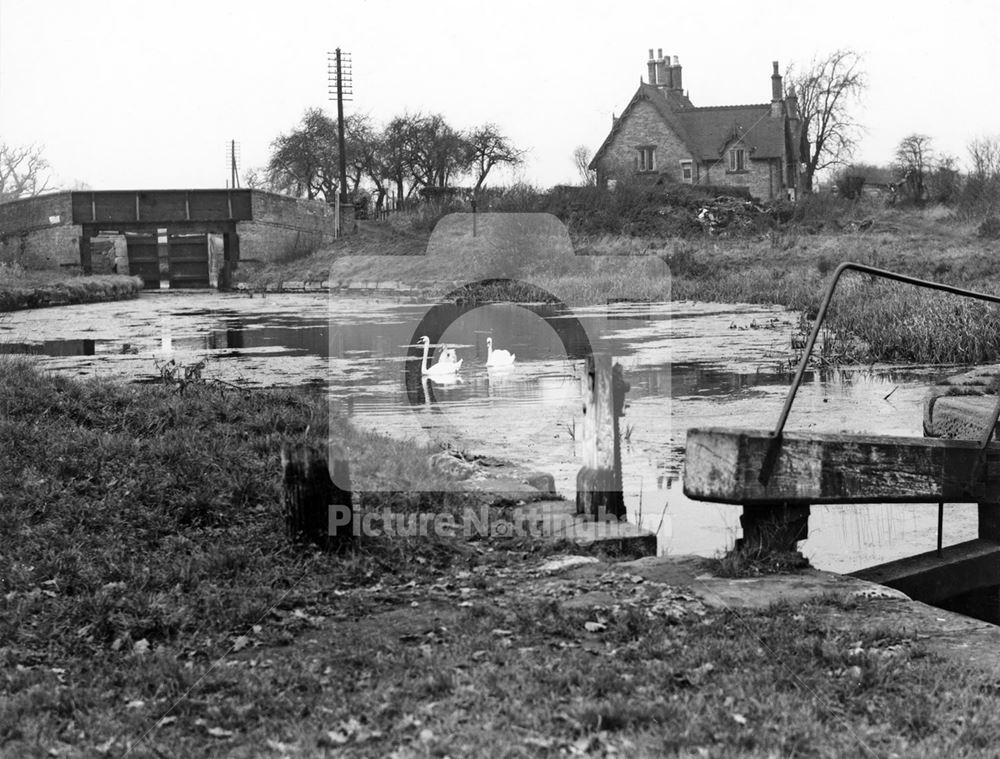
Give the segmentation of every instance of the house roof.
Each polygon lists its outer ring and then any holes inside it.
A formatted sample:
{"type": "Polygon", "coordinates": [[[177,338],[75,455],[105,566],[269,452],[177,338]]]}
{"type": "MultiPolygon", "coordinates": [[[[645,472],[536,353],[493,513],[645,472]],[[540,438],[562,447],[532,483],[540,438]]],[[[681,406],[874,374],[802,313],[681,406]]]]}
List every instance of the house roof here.
{"type": "Polygon", "coordinates": [[[771,104],[735,105],[697,108],[680,92],[665,89],[642,82],[629,104],[616,121],[610,133],[596,153],[590,165],[593,169],[617,134],[621,125],[638,103],[647,101],[651,103],[667,124],[683,143],[693,157],[699,160],[717,160],[722,156],[728,144],[739,136],[751,151],[750,158],[766,158],[781,157],[784,153],[784,119],[771,118],[771,104]]]}
{"type": "Polygon", "coordinates": [[[740,138],[749,149],[751,158],[768,158],[781,157],[784,153],[784,119],[772,118],[770,104],[743,105],[695,108],[677,114],[697,147],[696,156],[703,160],[714,160],[719,158],[734,139],[740,138]]]}

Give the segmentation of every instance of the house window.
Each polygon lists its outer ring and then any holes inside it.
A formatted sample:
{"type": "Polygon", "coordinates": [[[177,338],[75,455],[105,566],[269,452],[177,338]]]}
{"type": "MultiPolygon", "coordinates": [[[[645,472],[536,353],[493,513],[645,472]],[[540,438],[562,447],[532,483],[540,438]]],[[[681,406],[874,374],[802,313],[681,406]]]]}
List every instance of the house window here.
{"type": "Polygon", "coordinates": [[[730,150],[729,155],[729,172],[741,172],[746,171],[746,156],[745,149],[741,148],[735,148],[730,150]]]}
{"type": "Polygon", "coordinates": [[[693,162],[690,160],[682,160],[680,163],[682,181],[686,183],[693,183],[693,162]]]}
{"type": "Polygon", "coordinates": [[[650,172],[655,170],[655,147],[651,146],[638,147],[637,164],[637,171],[642,172],[650,172]]]}

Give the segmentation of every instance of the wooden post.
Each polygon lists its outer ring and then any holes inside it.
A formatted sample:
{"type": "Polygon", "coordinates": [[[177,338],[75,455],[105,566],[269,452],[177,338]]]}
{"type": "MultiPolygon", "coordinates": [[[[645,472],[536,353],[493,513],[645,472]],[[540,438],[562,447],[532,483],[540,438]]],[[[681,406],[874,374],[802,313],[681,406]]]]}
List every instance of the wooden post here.
{"type": "Polygon", "coordinates": [[[88,275],[92,274],[92,256],[91,231],[85,226],[79,240],[81,269],[83,274],[88,275]]]}
{"type": "Polygon", "coordinates": [[[336,549],[351,542],[353,538],[352,530],[353,514],[348,461],[339,458],[334,461],[335,483],[331,476],[326,457],[318,447],[302,444],[287,444],[282,444],[281,457],[283,476],[283,498],[286,532],[290,538],[314,543],[325,549],[336,549]]]}
{"type": "Polygon", "coordinates": [[[624,394],[628,388],[628,383],[624,381],[620,365],[612,369],[610,355],[600,354],[587,357],[583,379],[583,465],[577,476],[576,513],[584,515],[588,520],[623,519],[626,515],[622,489],[621,465],[618,420],[624,409],[624,394]]]}
{"type": "Polygon", "coordinates": [[[764,553],[795,551],[797,542],[808,538],[808,522],[810,507],[806,504],[788,504],[787,503],[744,505],[740,520],[744,536],[736,542],[736,549],[764,553]]]}
{"type": "MultiPolygon", "coordinates": [[[[967,613],[995,624],[1000,624],[1000,586],[994,585],[969,595],[968,600],[969,612],[959,608],[953,609],[962,613],[967,613]]],[[[979,502],[978,507],[978,538],[1000,545],[1000,502],[979,502]]]]}
{"type": "Polygon", "coordinates": [[[978,538],[988,540],[1000,544],[1000,502],[980,502],[978,505],[978,538]]]}
{"type": "Polygon", "coordinates": [[[223,261],[218,278],[218,289],[221,291],[229,291],[232,287],[232,275],[233,271],[236,267],[239,256],[239,238],[237,232],[233,231],[223,233],[223,261]]]}

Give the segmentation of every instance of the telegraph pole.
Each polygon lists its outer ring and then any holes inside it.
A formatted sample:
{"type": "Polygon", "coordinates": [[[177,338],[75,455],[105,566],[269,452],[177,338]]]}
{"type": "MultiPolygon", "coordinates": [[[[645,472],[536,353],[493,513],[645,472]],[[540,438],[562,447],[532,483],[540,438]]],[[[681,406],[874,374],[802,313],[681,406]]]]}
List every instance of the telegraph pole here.
{"type": "Polygon", "coordinates": [[[347,186],[344,109],[343,104],[345,100],[350,100],[353,94],[352,79],[352,72],[350,54],[344,52],[338,47],[334,54],[335,58],[333,71],[330,70],[329,52],[328,56],[328,74],[332,74],[334,81],[330,81],[331,85],[335,84],[335,91],[329,91],[330,96],[335,94],[337,101],[338,127],[339,176],[340,188],[340,199],[342,208],[348,203],[347,186]]]}
{"type": "Polygon", "coordinates": [[[230,187],[235,189],[239,187],[239,182],[237,164],[237,144],[234,139],[230,141],[230,157],[231,179],[230,187]]]}

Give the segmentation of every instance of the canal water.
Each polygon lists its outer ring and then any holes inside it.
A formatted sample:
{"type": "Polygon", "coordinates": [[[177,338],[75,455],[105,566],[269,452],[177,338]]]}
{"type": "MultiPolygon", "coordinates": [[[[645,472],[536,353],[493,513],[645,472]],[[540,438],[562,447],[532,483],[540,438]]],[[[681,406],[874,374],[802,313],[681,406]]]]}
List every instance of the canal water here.
{"type": "MultiPolygon", "coordinates": [[[[562,312],[543,306],[488,305],[476,308],[428,305],[401,298],[304,294],[247,295],[175,291],[143,294],[138,300],[14,312],[0,317],[0,352],[34,355],[43,367],[75,375],[147,380],[160,377],[160,367],[172,360],[183,365],[205,360],[203,375],[248,386],[325,385],[333,404],[364,428],[425,443],[434,442],[469,452],[503,457],[554,474],[558,490],[571,498],[580,460],[580,372],[587,350],[607,350],[623,365],[630,388],[621,429],[624,490],[630,518],[657,532],[661,553],[715,555],[727,549],[739,534],[739,506],[692,502],[681,493],[685,434],[689,427],[717,426],[767,429],[774,425],[792,379],[790,340],[797,315],[776,307],[704,303],[620,304],[562,312]],[[425,333],[436,343],[432,363],[443,345],[452,346],[463,363],[456,378],[440,381],[421,379],[419,337],[425,333]],[[486,338],[517,356],[511,368],[495,370],[486,367],[486,338]]],[[[961,368],[880,366],[808,372],[789,419],[787,430],[921,436],[922,399],[930,382],[961,368]]],[[[800,546],[818,567],[845,572],[936,547],[937,509],[932,505],[897,505],[812,507],[809,538],[800,546]]],[[[945,514],[945,545],[976,537],[975,506],[948,505],[945,514]]]]}

